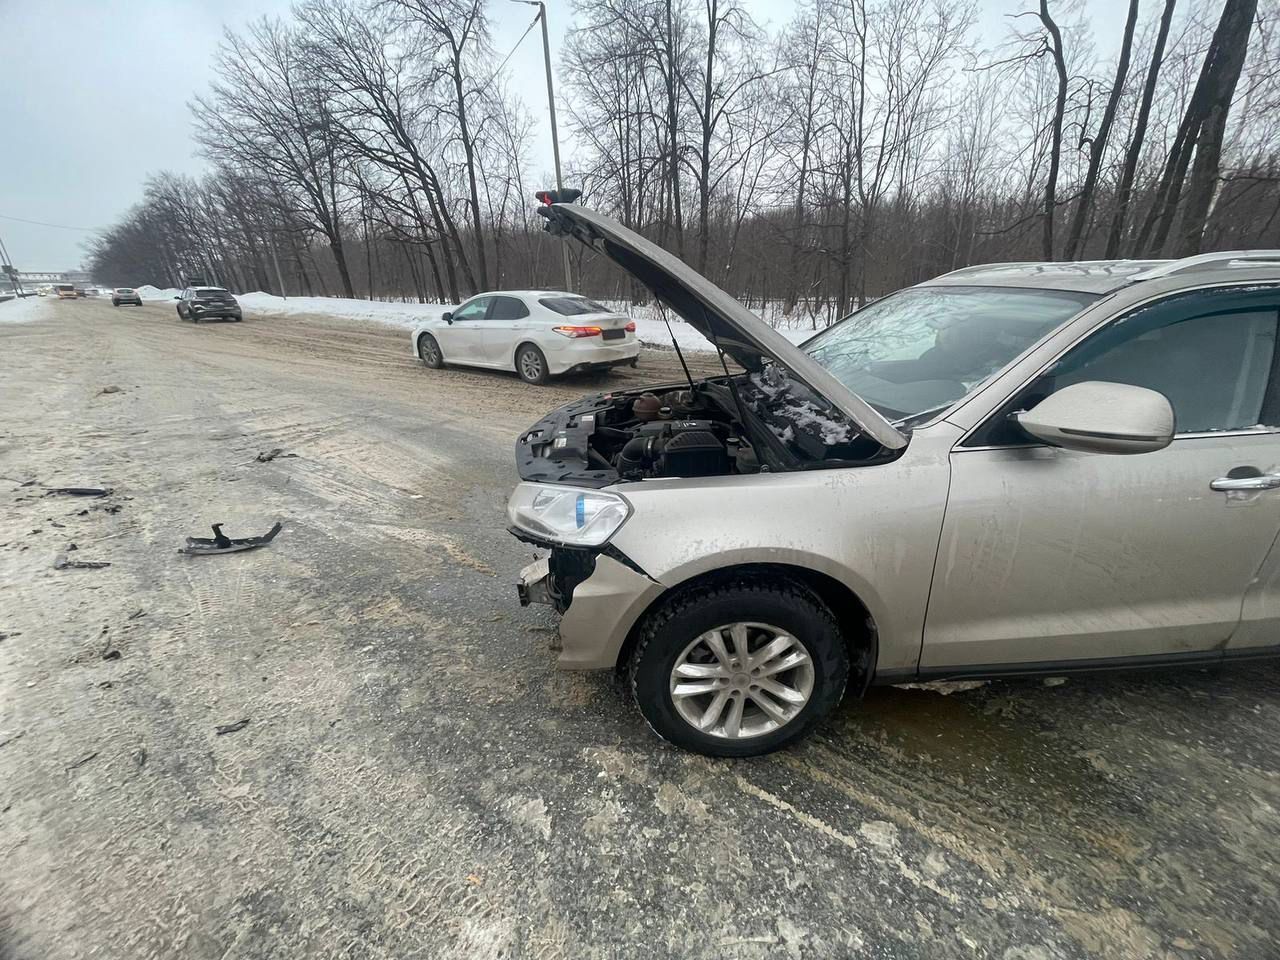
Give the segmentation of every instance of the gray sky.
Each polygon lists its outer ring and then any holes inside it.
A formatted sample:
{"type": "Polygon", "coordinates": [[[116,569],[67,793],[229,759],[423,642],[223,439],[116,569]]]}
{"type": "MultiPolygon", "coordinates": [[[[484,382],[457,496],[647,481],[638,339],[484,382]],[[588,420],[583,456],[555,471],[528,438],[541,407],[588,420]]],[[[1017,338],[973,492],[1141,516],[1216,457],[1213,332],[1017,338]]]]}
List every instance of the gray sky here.
{"type": "MultiPolygon", "coordinates": [[[[140,198],[144,178],[160,170],[198,174],[206,165],[194,152],[187,102],[210,83],[209,58],[225,23],[236,28],[262,15],[287,15],[290,0],[0,0],[0,234],[18,268],[25,270],[63,270],[80,264],[86,231],[19,222],[15,218],[65,226],[95,228],[110,225],[140,198]]],[[[540,38],[535,28],[516,51],[509,62],[513,77],[530,79],[513,84],[539,122],[531,158],[533,170],[551,171],[540,38]]],[[[497,0],[489,5],[495,48],[500,57],[509,53],[536,13],[533,7],[497,0]]],[[[1020,0],[980,0],[980,28],[985,37],[999,36],[1006,11],[1020,7],[1020,0]]],[[[795,0],[746,0],[758,22],[780,24],[790,17],[795,0]]],[[[569,0],[549,0],[553,58],[569,25],[569,0]]],[[[1114,19],[1119,31],[1121,5],[1107,0],[1087,0],[1099,21],[1114,19]]],[[[1109,36],[1102,23],[1096,24],[1098,38],[1109,36]]]]}

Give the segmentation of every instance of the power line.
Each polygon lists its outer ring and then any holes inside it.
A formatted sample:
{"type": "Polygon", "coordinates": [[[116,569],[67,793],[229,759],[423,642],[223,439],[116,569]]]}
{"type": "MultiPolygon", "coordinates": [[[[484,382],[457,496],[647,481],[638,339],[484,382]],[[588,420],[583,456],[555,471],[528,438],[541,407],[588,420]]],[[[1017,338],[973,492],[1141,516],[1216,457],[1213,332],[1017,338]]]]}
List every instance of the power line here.
{"type": "Polygon", "coordinates": [[[478,90],[479,94],[485,92],[493,83],[498,77],[517,49],[533,28],[539,21],[539,17],[535,16],[534,20],[532,21],[504,59],[494,71],[489,79],[478,90]]]}
{"type": "Polygon", "coordinates": [[[50,223],[9,216],[0,214],[0,219],[8,220],[33,225],[62,229],[95,233],[101,232],[101,228],[88,228],[84,227],[50,223]]]}

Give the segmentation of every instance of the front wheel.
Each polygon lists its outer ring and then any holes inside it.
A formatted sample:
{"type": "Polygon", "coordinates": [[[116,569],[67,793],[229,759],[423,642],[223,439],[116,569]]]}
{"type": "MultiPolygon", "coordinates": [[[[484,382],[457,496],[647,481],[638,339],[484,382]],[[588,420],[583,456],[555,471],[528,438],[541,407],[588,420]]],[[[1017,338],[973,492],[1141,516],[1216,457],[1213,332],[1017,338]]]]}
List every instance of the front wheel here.
{"type": "Polygon", "coordinates": [[[439,369],[443,367],[443,356],[437,341],[429,334],[423,334],[418,340],[418,355],[426,367],[433,369],[439,369]]]}
{"type": "Polygon", "coordinates": [[[525,344],[519,350],[516,357],[516,369],[519,375],[525,382],[533,384],[545,384],[548,379],[548,371],[546,358],[540,349],[532,344],[525,344]]]}
{"type": "Polygon", "coordinates": [[[771,752],[803,736],[840,701],[849,673],[848,647],[827,604],[804,585],[786,580],[746,578],[692,589],[676,595],[649,615],[631,662],[632,689],[641,713],[659,736],[680,747],[716,757],[747,757],[771,752]]]}

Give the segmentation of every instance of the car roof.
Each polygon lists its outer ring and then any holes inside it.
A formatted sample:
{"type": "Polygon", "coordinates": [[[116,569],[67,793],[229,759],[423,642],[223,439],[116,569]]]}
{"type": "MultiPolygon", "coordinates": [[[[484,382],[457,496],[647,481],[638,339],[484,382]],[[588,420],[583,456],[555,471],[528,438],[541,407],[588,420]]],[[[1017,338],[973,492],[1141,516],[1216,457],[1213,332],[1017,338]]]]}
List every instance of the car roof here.
{"type": "Polygon", "coordinates": [[[1248,268],[1256,272],[1261,265],[1275,271],[1276,278],[1280,280],[1280,250],[1247,250],[1214,252],[1173,260],[1110,260],[1067,262],[1040,262],[1028,261],[984,264],[965,267],[926,281],[918,286],[964,285],[969,286],[996,286],[1079,291],[1105,294],[1134,283],[1176,276],[1203,280],[1210,275],[1217,280],[1226,271],[1248,268]]]}
{"type": "Polygon", "coordinates": [[[962,268],[924,282],[920,286],[945,285],[1001,286],[1029,288],[1052,289],[1105,293],[1127,284],[1137,275],[1168,262],[1163,260],[1113,260],[1085,262],[1016,262],[983,264],[962,268]]]}
{"type": "Polygon", "coordinates": [[[555,290],[497,290],[480,293],[475,296],[509,296],[533,298],[556,297],[564,297],[588,299],[593,299],[585,294],[555,290]]]}

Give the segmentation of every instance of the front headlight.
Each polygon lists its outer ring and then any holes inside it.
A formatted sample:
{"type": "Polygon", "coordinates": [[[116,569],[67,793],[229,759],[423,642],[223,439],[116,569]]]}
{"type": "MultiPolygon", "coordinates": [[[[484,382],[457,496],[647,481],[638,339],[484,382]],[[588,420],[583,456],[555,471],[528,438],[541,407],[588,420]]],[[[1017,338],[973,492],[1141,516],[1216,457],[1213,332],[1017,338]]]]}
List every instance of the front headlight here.
{"type": "Polygon", "coordinates": [[[589,489],[531,483],[522,483],[517,486],[508,503],[508,516],[512,524],[521,529],[556,542],[574,546],[599,546],[605,544],[623,524],[631,512],[630,504],[620,495],[589,489]]]}

